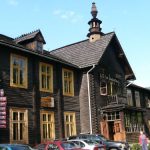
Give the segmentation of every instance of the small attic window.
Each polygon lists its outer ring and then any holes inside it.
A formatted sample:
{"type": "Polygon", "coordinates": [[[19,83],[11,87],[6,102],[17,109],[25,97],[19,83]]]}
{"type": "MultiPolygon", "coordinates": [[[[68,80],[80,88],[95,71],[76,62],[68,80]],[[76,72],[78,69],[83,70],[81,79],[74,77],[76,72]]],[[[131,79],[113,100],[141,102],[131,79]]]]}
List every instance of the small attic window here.
{"type": "Polygon", "coordinates": [[[42,51],[43,49],[43,43],[38,41],[37,42],[37,49],[38,51],[42,51]]]}

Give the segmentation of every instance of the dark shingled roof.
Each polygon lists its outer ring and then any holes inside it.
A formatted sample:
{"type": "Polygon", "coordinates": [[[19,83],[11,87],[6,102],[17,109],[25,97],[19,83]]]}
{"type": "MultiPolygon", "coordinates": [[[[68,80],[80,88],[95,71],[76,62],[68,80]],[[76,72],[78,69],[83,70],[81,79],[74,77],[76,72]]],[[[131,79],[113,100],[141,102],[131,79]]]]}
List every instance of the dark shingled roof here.
{"type": "Polygon", "coordinates": [[[0,41],[5,41],[11,43],[16,43],[13,41],[14,39],[5,35],[0,34],[0,41]]]}
{"type": "Polygon", "coordinates": [[[35,38],[37,34],[41,34],[41,35],[43,39],[43,43],[45,44],[46,43],[42,34],[40,30],[38,28],[38,30],[25,34],[22,35],[14,39],[15,42],[18,43],[28,40],[35,38]]]}
{"type": "Polygon", "coordinates": [[[50,54],[49,51],[45,50],[41,51],[43,52],[39,51],[33,51],[27,48],[22,45],[15,42],[14,43],[14,39],[10,37],[0,34],[0,45],[4,45],[9,47],[18,49],[18,50],[27,52],[38,56],[45,57],[48,59],[53,60],[57,62],[62,62],[60,63],[66,64],[73,67],[78,68],[78,66],[74,65],[75,64],[69,63],[69,62],[55,56],[50,54]]]}
{"type": "Polygon", "coordinates": [[[103,54],[110,42],[112,38],[115,34],[114,32],[110,32],[112,33],[105,34],[105,35],[100,38],[102,39],[95,41],[97,42],[90,42],[89,39],[76,43],[51,51],[49,52],[53,55],[63,59],[79,67],[79,68],[83,68],[91,66],[94,64],[97,64],[101,58],[103,54]]]}

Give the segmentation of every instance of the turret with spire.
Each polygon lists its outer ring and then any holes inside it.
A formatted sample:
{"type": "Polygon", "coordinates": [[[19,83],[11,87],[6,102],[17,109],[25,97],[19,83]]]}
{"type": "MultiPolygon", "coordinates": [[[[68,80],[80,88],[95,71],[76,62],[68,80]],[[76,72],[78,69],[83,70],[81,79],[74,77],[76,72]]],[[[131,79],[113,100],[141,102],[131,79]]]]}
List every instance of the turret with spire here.
{"type": "Polygon", "coordinates": [[[97,10],[95,3],[93,2],[92,4],[91,13],[93,17],[88,23],[90,26],[89,33],[87,35],[89,38],[90,42],[94,42],[100,39],[102,34],[103,34],[101,31],[100,24],[103,22],[97,18],[96,19],[98,11],[97,10]]]}

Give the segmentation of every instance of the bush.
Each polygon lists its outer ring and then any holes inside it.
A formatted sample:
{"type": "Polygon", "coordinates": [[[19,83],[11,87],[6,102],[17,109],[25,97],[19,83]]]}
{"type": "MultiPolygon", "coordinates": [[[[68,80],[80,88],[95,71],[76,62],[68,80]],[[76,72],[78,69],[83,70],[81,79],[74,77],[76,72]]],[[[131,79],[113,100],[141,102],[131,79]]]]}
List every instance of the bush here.
{"type": "Polygon", "coordinates": [[[148,149],[149,150],[150,150],[150,144],[149,142],[148,149]]]}
{"type": "Polygon", "coordinates": [[[141,146],[137,143],[135,143],[131,146],[131,150],[141,150],[141,146]]]}

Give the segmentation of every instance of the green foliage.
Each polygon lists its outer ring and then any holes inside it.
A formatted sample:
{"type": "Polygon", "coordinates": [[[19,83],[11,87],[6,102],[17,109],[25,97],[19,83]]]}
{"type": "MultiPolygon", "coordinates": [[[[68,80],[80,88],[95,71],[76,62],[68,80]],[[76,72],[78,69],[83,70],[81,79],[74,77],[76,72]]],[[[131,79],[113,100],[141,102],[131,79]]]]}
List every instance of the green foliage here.
{"type": "Polygon", "coordinates": [[[150,150],[150,144],[149,142],[148,149],[149,150],[150,150]]]}
{"type": "Polygon", "coordinates": [[[131,150],[141,150],[141,146],[137,143],[133,143],[135,144],[132,144],[131,150]]]}

